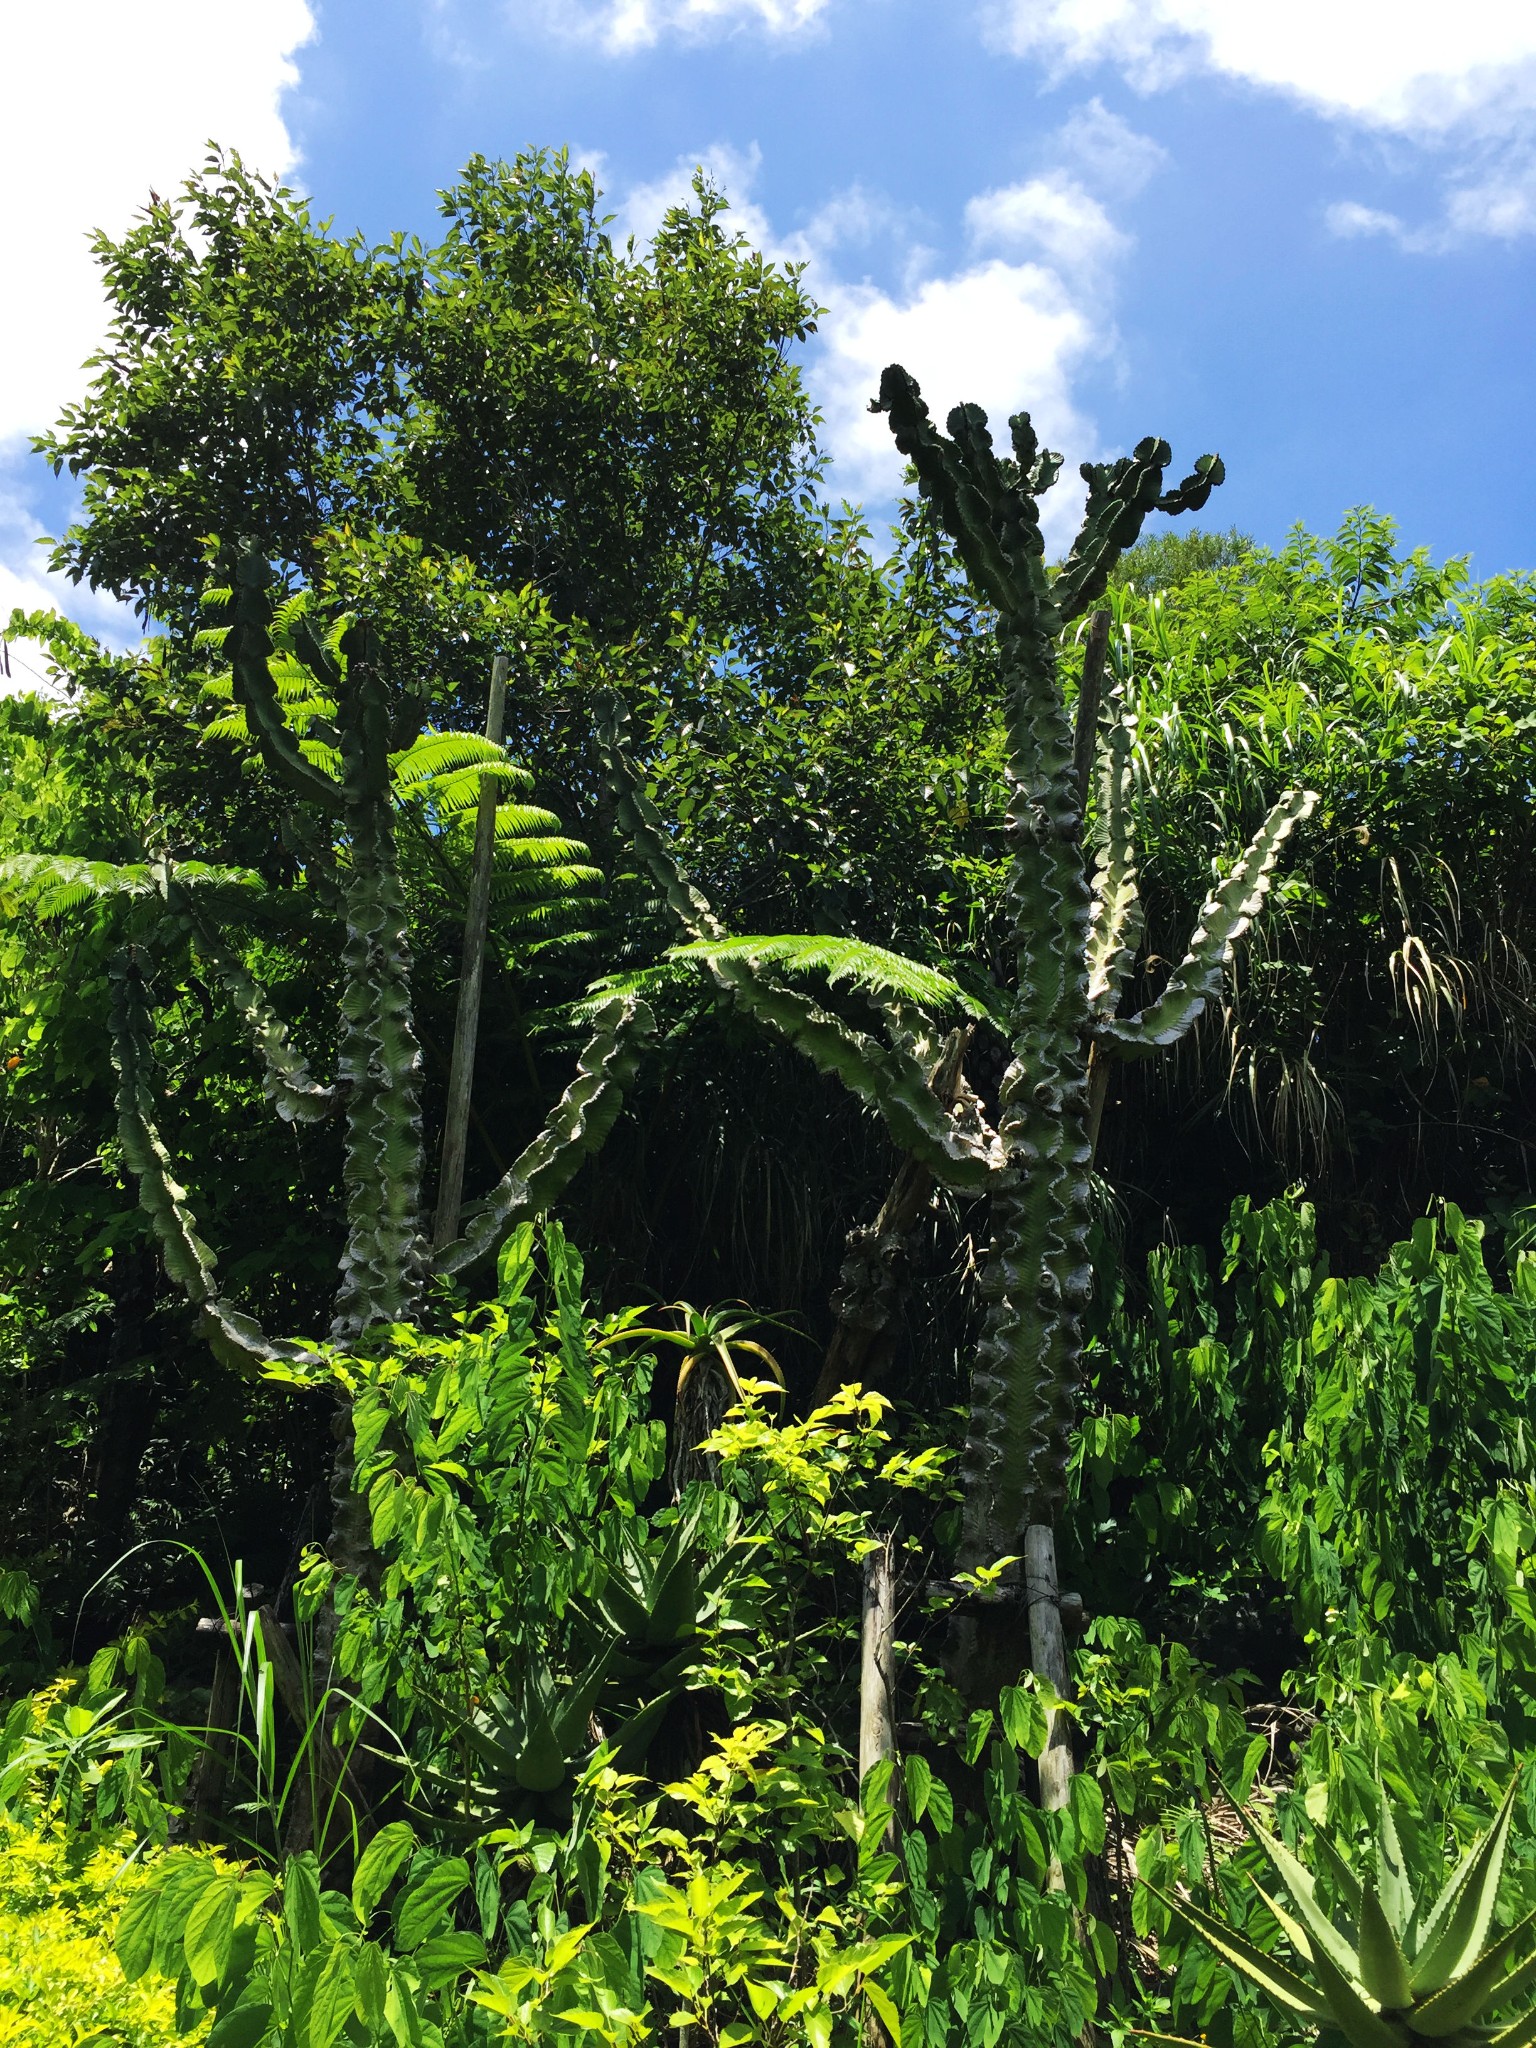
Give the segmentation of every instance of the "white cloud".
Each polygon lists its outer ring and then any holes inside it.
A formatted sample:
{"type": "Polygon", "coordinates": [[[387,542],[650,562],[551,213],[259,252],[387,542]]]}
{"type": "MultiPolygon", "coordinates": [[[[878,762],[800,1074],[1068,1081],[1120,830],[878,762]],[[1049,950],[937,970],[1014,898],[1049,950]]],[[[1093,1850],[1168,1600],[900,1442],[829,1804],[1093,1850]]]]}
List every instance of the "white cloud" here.
{"type": "Polygon", "coordinates": [[[1037,252],[1062,275],[1084,283],[1100,275],[1105,265],[1128,250],[1131,239],[1115,226],[1103,205],[1067,173],[1058,172],[976,195],[967,204],[965,218],[968,237],[977,248],[1037,252]]]}
{"type": "MultiPolygon", "coordinates": [[[[920,379],[937,420],[961,400],[981,404],[1005,445],[1008,415],[1026,406],[1046,443],[1066,450],[1073,464],[1098,452],[1095,430],[1074,393],[1082,370],[1114,349],[1112,270],[1131,243],[1089,186],[1126,195],[1138,190],[1162,159],[1162,151],[1094,101],[1075,113],[1045,147],[1056,164],[1028,181],[976,195],[964,212],[969,254],[955,268],[943,269],[923,236],[933,225],[859,185],[835,195],[798,231],[780,233],[751,195],[762,158],[720,147],[678,161],[663,177],[635,188],[617,202],[617,228],[643,245],[669,205],[687,197],[695,164],[700,162],[731,199],[730,219],[772,258],[805,264],[807,288],[826,309],[806,364],[807,384],[823,415],[823,437],[834,464],[828,482],[841,495],[887,504],[901,487],[902,463],[884,418],[868,411],[884,366],[898,360],[920,379]],[[880,282],[856,272],[874,252],[885,259],[880,282]]],[[[1075,484],[1063,484],[1043,506],[1049,542],[1064,543],[1081,500],[1075,484]]]]}
{"type": "Polygon", "coordinates": [[[988,11],[992,34],[1015,54],[1038,56],[1063,68],[1113,62],[1144,87],[1155,88],[1194,68],[1210,68],[1253,84],[1290,93],[1329,113],[1408,131],[1449,127],[1477,110],[1536,105],[1536,11],[1523,0],[1465,0],[1454,8],[1438,0],[999,0],[988,11]]]}
{"type": "MultiPolygon", "coordinates": [[[[38,600],[41,554],[27,546],[24,437],[47,426],[83,387],[82,362],[103,340],[106,313],[87,239],[94,228],[121,234],[153,188],[168,196],[201,159],[210,138],[240,150],[257,169],[282,173],[296,156],[279,108],[282,93],[296,78],[292,55],[315,31],[307,0],[76,0],[71,6],[17,5],[6,9],[6,149],[0,173],[0,271],[12,284],[14,304],[0,330],[0,580],[0,606],[38,600]]],[[[81,598],[68,586],[50,597],[80,616],[81,598]]]]}
{"type": "Polygon", "coordinates": [[[611,54],[622,55],[653,46],[669,33],[693,41],[748,28],[785,40],[814,29],[830,0],[550,0],[543,10],[546,20],[563,33],[595,42],[611,54]]]}
{"type": "MultiPolygon", "coordinates": [[[[966,400],[986,409],[995,435],[1006,447],[1007,417],[1027,407],[1043,440],[1080,458],[1091,452],[1095,432],[1073,397],[1074,379],[1084,365],[1109,345],[1060,276],[1046,266],[993,259],[894,295],[868,285],[821,288],[832,309],[822,327],[822,347],[811,367],[810,384],[826,415],[826,435],[836,466],[831,482],[846,495],[886,500],[900,488],[901,464],[886,419],[867,410],[885,364],[900,361],[919,379],[933,414],[941,423],[952,405],[966,400]]],[[[1052,540],[1076,507],[1069,488],[1045,501],[1052,540]]]]}
{"type": "Polygon", "coordinates": [[[1536,13],[1529,0],[1468,0],[1449,8],[1440,0],[986,0],[983,11],[992,39],[1017,55],[1042,60],[1056,72],[1113,64],[1140,90],[1154,91],[1201,70],[1290,97],[1326,117],[1437,148],[1452,164],[1442,219],[1419,229],[1353,201],[1334,206],[1327,217],[1334,233],[1389,233],[1405,250],[1440,250],[1473,235],[1511,238],[1536,231],[1536,13]]]}

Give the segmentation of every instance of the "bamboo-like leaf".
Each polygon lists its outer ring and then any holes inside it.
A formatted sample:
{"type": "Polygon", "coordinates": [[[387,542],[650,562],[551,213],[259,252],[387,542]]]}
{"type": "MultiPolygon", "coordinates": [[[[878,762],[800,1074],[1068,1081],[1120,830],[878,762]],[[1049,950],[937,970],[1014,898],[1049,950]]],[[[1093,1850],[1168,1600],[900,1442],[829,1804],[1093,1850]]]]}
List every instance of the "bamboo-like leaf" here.
{"type": "Polygon", "coordinates": [[[535,1139],[527,1146],[457,1240],[440,1249],[433,1262],[437,1271],[457,1272],[490,1252],[516,1223],[547,1211],[584,1161],[603,1142],[621,1108],[624,1093],[633,1081],[641,1041],[655,1028],[650,1009],[636,997],[615,996],[605,1006],[579,1059],[577,1074],[535,1139]]]}
{"type": "MultiPolygon", "coordinates": [[[[1153,1886],[1149,1886],[1160,1901],[1231,1965],[1283,2007],[1317,2023],[1329,2018],[1329,2008],[1309,1983],[1260,1950],[1227,1925],[1188,1901],[1182,1901],[1153,1886]]],[[[1393,2048],[1401,2048],[1394,2040],[1393,2048]]]]}
{"type": "Polygon", "coordinates": [[[1219,988],[1229,952],[1248,927],[1269,892],[1281,850],[1294,828],[1311,812],[1318,800],[1314,792],[1298,789],[1287,792],[1276,804],[1230,875],[1205,902],[1189,951],[1156,1004],[1132,1019],[1101,1019],[1097,1033],[1121,1058],[1142,1057],[1174,1044],[1191,1028],[1219,988]]]}
{"type": "Polygon", "coordinates": [[[1099,758],[1099,847],[1094,884],[1094,910],[1087,950],[1089,1004],[1098,1017],[1113,1018],[1125,979],[1133,963],[1143,923],[1135,856],[1132,813],[1134,724],[1123,716],[1111,726],[1099,758]]]}

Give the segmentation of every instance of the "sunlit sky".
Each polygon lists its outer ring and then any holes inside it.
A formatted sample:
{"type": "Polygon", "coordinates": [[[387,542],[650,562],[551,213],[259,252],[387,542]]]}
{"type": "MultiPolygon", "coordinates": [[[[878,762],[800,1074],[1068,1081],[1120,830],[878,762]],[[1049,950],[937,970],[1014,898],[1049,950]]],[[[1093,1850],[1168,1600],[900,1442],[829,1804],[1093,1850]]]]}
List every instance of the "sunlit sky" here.
{"type": "Polygon", "coordinates": [[[436,191],[472,155],[565,144],[600,177],[616,233],[645,233],[702,162],[729,196],[738,225],[773,255],[801,262],[826,313],[803,367],[825,417],[830,492],[884,511],[900,481],[897,459],[864,407],[885,360],[904,360],[939,411],[967,397],[1001,415],[1025,405],[1072,462],[1119,452],[1150,430],[1172,439],[1176,461],[1219,447],[1231,479],[1205,516],[1276,544],[1295,522],[1330,530],[1349,506],[1371,502],[1438,556],[1470,552],[1476,574],[1536,565],[1536,7],[1531,0],[948,0],[133,0],[0,5],[0,65],[10,85],[0,178],[0,254],[8,287],[0,336],[0,607],[51,601],[117,639],[132,623],[88,594],[51,585],[34,538],[67,522],[72,502],[26,445],[81,386],[80,365],[104,327],[86,233],[123,229],[150,189],[172,190],[215,138],[309,193],[342,231],[432,230],[436,191]]]}

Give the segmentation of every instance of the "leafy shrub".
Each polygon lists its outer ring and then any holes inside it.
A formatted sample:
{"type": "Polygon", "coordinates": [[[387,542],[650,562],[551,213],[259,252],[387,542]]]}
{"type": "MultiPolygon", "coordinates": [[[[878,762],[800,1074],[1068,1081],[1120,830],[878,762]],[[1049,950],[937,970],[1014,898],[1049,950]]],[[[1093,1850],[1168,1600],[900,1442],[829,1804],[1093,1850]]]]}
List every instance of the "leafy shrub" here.
{"type": "MultiPolygon", "coordinates": [[[[150,1883],[156,1864],[133,1861],[133,1837],[74,1837],[55,1821],[32,1827],[0,1814],[0,2042],[7,2048],[58,2048],[84,2041],[119,2044],[119,2048],[162,2048],[173,2041],[200,2041],[204,2030],[178,2033],[174,1992],[163,1982],[128,1984],[111,1948],[120,1914],[150,1883]]],[[[217,1867],[211,1857],[198,1858],[211,1873],[217,1867]]]]}

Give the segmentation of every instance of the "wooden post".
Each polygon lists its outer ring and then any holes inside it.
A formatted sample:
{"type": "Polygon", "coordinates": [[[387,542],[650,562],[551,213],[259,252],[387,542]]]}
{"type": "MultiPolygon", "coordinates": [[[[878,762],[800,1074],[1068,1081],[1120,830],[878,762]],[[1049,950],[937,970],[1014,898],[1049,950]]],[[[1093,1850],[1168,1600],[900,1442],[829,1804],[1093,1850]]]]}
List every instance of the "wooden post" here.
{"type": "MultiPolygon", "coordinates": [[[[433,1239],[435,1249],[452,1242],[459,1234],[467,1136],[481,1000],[495,840],[495,820],[500,784],[496,777],[482,774],[474,853],[466,913],[455,1032],[450,1068],[433,1239]]],[[[493,660],[485,737],[499,745],[503,731],[508,657],[499,653],[493,660]]]]}
{"type": "Polygon", "coordinates": [[[892,1537],[887,1535],[865,1560],[863,1596],[859,1708],[859,1773],[861,1782],[877,1764],[895,1755],[894,1712],[895,1682],[895,1593],[892,1537]]]}
{"type": "MultiPolygon", "coordinates": [[[[1070,1679],[1060,1608],[1053,1530],[1048,1526],[1036,1524],[1026,1529],[1024,1565],[1025,1600],[1027,1605],[1031,1669],[1065,1699],[1069,1695],[1070,1679]]],[[[1060,1810],[1068,1805],[1073,1766],[1069,1720],[1065,1713],[1055,1709],[1049,1714],[1046,1745],[1038,1760],[1040,1803],[1044,1810],[1060,1810]]],[[[1048,1877],[1049,1888],[1059,1890],[1064,1886],[1059,1864],[1053,1858],[1048,1877]]]]}

